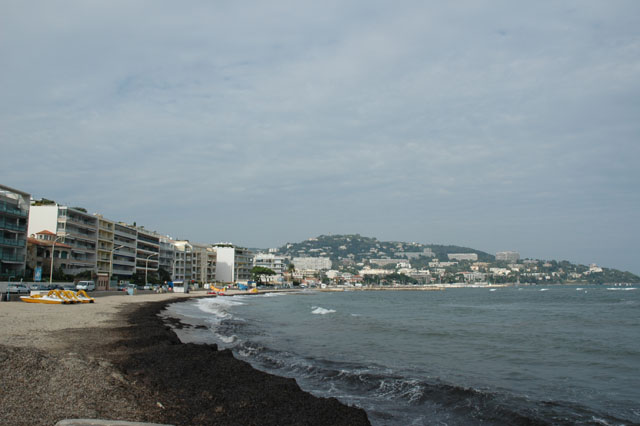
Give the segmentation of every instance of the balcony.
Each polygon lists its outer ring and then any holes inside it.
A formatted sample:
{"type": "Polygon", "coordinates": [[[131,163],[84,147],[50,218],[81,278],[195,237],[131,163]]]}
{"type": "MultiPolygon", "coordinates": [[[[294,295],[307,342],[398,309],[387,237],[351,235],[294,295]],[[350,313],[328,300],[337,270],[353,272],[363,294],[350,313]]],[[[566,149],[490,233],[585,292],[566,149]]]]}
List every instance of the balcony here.
{"type": "Polygon", "coordinates": [[[0,229],[5,229],[9,230],[26,232],[27,228],[26,225],[21,225],[14,223],[13,224],[10,220],[9,222],[1,218],[0,219],[0,229]]]}
{"type": "Polygon", "coordinates": [[[13,205],[5,202],[0,202],[0,212],[20,217],[26,217],[28,216],[28,212],[29,211],[20,209],[13,205]]]}
{"type": "Polygon", "coordinates": [[[0,253],[0,261],[7,263],[24,263],[25,261],[25,257],[24,255],[4,254],[0,253]]]}
{"type": "Polygon", "coordinates": [[[130,259],[116,258],[114,256],[113,263],[115,268],[115,265],[120,265],[135,266],[136,264],[135,260],[130,259]]]}
{"type": "Polygon", "coordinates": [[[67,222],[85,227],[95,229],[97,229],[97,220],[88,220],[81,217],[79,217],[75,215],[67,215],[63,217],[65,217],[67,222]]]}
{"type": "Polygon", "coordinates": [[[26,243],[26,239],[9,239],[1,237],[0,238],[0,245],[10,246],[17,247],[25,247],[26,243]]]}
{"type": "Polygon", "coordinates": [[[73,236],[73,237],[85,240],[95,242],[97,241],[97,237],[96,233],[91,233],[83,232],[83,230],[79,229],[76,227],[67,227],[65,232],[69,235],[73,236]]]}

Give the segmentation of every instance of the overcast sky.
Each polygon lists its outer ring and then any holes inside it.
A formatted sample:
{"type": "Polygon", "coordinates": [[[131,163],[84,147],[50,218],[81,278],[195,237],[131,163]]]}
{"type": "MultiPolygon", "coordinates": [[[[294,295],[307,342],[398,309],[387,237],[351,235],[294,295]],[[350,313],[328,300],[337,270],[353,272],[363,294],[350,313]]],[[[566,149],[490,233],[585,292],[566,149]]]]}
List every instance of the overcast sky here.
{"type": "Polygon", "coordinates": [[[0,183],[43,197],[180,238],[205,243],[228,241],[251,247],[273,247],[323,234],[356,233],[384,240],[463,245],[490,252],[515,249],[524,257],[592,263],[640,273],[640,3],[636,1],[344,1],[14,1],[0,0],[0,183]]]}

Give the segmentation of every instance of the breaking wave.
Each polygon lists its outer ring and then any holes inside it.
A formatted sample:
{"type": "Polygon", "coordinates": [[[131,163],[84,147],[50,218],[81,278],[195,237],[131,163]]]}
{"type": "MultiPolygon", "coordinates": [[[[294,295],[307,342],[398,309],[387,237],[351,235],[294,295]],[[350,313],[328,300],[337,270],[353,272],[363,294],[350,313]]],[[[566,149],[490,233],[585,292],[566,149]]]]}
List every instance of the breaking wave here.
{"type": "Polygon", "coordinates": [[[332,309],[328,309],[320,307],[312,307],[312,314],[323,315],[329,314],[331,313],[335,313],[336,311],[332,309]]]}

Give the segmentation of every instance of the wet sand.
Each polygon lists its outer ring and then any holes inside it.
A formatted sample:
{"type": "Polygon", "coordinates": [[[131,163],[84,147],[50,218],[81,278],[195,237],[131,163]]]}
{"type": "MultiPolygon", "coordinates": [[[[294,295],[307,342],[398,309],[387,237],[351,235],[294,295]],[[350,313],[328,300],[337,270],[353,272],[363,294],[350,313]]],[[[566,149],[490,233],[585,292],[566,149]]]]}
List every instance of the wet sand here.
{"type": "Polygon", "coordinates": [[[205,295],[199,292],[187,294],[111,295],[97,298],[95,304],[71,305],[44,305],[0,301],[0,424],[23,425],[49,425],[66,418],[97,418],[113,420],[141,421],[182,425],[368,425],[367,415],[363,410],[346,406],[334,399],[317,398],[301,390],[293,379],[288,379],[257,371],[245,362],[235,359],[230,351],[218,351],[215,345],[181,344],[171,328],[182,326],[177,320],[168,326],[157,314],[169,303],[205,295]]]}

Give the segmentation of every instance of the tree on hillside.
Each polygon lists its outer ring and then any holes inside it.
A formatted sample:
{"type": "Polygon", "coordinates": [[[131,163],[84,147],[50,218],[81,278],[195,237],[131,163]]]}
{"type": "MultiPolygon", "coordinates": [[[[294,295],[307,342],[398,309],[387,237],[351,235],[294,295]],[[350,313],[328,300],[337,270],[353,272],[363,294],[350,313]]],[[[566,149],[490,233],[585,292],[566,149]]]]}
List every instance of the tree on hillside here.
{"type": "Polygon", "coordinates": [[[266,283],[266,277],[275,275],[276,273],[272,269],[260,266],[255,266],[250,270],[251,275],[254,280],[258,284],[266,283]]]}

